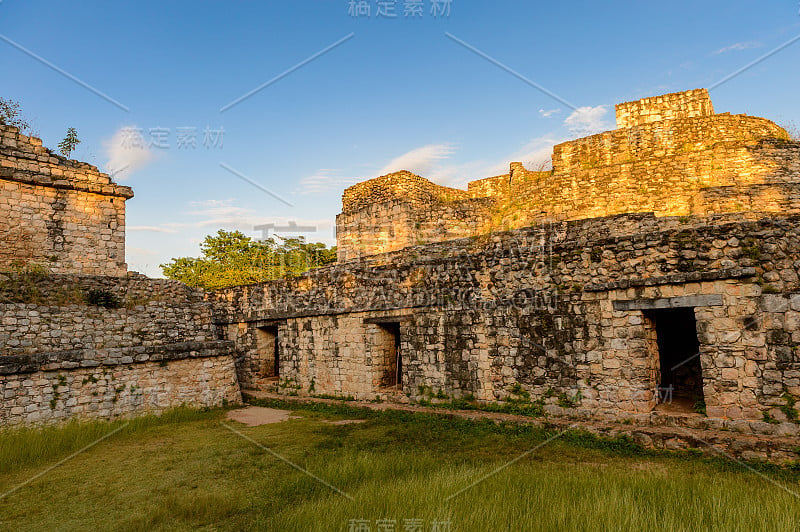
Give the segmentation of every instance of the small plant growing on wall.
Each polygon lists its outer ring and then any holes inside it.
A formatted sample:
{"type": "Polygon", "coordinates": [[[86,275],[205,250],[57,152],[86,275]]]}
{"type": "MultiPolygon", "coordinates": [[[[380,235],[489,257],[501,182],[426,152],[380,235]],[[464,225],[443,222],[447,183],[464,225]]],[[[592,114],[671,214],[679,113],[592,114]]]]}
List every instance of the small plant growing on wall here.
{"type": "Polygon", "coordinates": [[[9,125],[17,127],[22,133],[30,130],[30,125],[23,117],[21,113],[20,106],[18,102],[10,99],[0,98],[0,125],[9,125]]]}
{"type": "Polygon", "coordinates": [[[790,421],[794,422],[798,422],[798,412],[795,406],[796,402],[796,398],[792,394],[785,390],[781,397],[785,402],[786,404],[780,406],[779,408],[790,421]]]}
{"type": "Polygon", "coordinates": [[[67,133],[65,137],[58,145],[59,150],[65,157],[69,157],[70,155],[81,141],[78,139],[77,132],[75,128],[69,127],[67,133]]]}
{"type": "Polygon", "coordinates": [[[100,306],[105,308],[114,309],[122,307],[122,303],[118,297],[108,290],[102,289],[90,289],[87,294],[87,302],[92,305],[100,306]]]}

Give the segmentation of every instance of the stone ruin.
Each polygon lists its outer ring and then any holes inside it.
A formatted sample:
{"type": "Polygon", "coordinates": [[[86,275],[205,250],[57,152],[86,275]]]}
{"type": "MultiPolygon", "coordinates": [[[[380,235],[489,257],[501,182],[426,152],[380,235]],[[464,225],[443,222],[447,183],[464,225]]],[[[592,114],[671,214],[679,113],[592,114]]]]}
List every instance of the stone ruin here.
{"type": "MultiPolygon", "coordinates": [[[[769,119],[716,113],[705,89],[617,104],[617,129],[554,146],[551,170],[534,170],[512,162],[507,174],[470,182],[466,190],[443,187],[404,170],[346,188],[337,222],[338,262],[293,278],[225,289],[204,296],[178,284],[125,273],[118,234],[124,228],[124,201],[131,193],[91,167],[56,157],[11,128],[3,128],[0,237],[19,251],[0,253],[0,267],[13,259],[50,260],[63,281],[41,280],[41,301],[2,303],[2,424],[35,422],[91,413],[110,416],[150,409],[157,401],[211,404],[237,399],[238,389],[402,402],[466,400],[484,404],[522,399],[539,404],[551,419],[575,419],[646,426],[679,425],[695,429],[723,428],[755,435],[798,436],[796,401],[800,389],[800,144],[769,119]],[[117,309],[58,304],[60,290],[102,285],[126,303],[117,309]],[[140,399],[113,402],[111,374],[140,390],[140,399]],[[13,240],[20,227],[38,227],[23,244],[13,240]],[[49,231],[58,218],[64,231],[49,231]],[[84,202],[98,210],[73,208],[84,202]],[[53,386],[65,374],[68,385],[53,386]],[[174,384],[171,394],[156,391],[174,384]]],[[[764,446],[760,454],[776,460],[794,458],[786,446],[764,446]]]]}
{"type": "Polygon", "coordinates": [[[160,411],[182,405],[212,406],[241,400],[232,353],[233,343],[218,336],[210,307],[203,294],[175,281],[153,279],[128,271],[125,262],[125,201],[134,196],[130,188],[115,184],[94,166],[64,158],[43,147],[40,139],[20,134],[16,127],[0,125],[0,398],[0,426],[52,423],[74,418],[109,418],[160,411]]]}

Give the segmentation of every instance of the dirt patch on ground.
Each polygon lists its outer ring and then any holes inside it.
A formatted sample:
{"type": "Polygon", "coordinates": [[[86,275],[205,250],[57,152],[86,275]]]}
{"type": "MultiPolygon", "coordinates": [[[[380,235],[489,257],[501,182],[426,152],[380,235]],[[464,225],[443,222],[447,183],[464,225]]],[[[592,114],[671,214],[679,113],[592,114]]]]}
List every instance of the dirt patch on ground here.
{"type": "Polygon", "coordinates": [[[257,426],[267,424],[277,423],[301,417],[299,416],[293,416],[291,411],[254,406],[249,406],[242,409],[232,410],[227,413],[227,419],[239,422],[249,426],[257,426]]]}
{"type": "MultiPolygon", "coordinates": [[[[282,422],[292,419],[299,419],[303,416],[292,415],[293,411],[254,406],[249,406],[241,409],[232,410],[227,413],[227,419],[239,422],[251,427],[282,422]]],[[[359,419],[346,419],[342,420],[320,420],[324,423],[336,425],[342,425],[363,423],[367,420],[359,419]]]]}

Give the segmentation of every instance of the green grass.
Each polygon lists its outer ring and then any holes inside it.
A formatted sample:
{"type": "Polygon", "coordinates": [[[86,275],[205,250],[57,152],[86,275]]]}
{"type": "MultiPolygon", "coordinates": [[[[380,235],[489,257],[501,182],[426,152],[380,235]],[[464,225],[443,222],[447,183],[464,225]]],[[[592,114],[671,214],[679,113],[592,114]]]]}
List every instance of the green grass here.
{"type": "MultiPolygon", "coordinates": [[[[231,422],[232,427],[354,497],[351,501],[224,427],[224,410],[205,411],[177,410],[164,416],[138,419],[102,442],[0,500],[0,530],[348,530],[349,519],[368,519],[375,531],[378,518],[396,519],[396,530],[403,530],[403,519],[422,519],[427,531],[434,520],[452,521],[452,530],[794,530],[800,520],[800,501],[770,481],[800,493],[800,472],[757,464],[758,475],[735,463],[682,454],[646,451],[624,438],[605,440],[580,431],[567,433],[455,497],[447,498],[556,434],[552,429],[396,411],[377,412],[346,405],[264,402],[272,406],[295,409],[301,419],[250,428],[231,422]],[[364,418],[365,424],[333,425],[321,420],[364,418]]],[[[0,493],[3,493],[125,423],[80,423],[52,429],[0,432],[0,493]]]]}

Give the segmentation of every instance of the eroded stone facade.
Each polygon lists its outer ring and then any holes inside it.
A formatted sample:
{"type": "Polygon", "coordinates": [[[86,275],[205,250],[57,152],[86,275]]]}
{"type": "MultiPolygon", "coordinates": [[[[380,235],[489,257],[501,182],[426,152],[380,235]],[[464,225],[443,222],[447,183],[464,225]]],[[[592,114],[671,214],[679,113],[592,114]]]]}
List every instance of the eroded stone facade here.
{"type": "Polygon", "coordinates": [[[0,248],[0,270],[8,269],[16,264],[41,263],[55,273],[78,273],[88,275],[125,275],[127,268],[125,262],[125,201],[134,196],[131,188],[114,184],[108,175],[100,172],[93,165],[64,158],[43,147],[41,139],[21,135],[16,127],[0,125],[0,248]]]}
{"type": "Polygon", "coordinates": [[[24,272],[1,276],[0,374],[6,376],[4,423],[53,421],[75,415],[121,415],[188,398],[198,405],[236,399],[237,387],[276,390],[299,395],[326,395],[405,402],[462,398],[484,403],[525,399],[558,416],[658,424],[665,405],[684,413],[704,409],[708,417],[682,419],[689,427],[746,428],[759,434],[797,435],[795,401],[800,395],[800,145],[768,119],[715,113],[705,90],[696,90],[617,105],[618,129],[555,146],[552,171],[532,171],[512,162],[509,173],[471,182],[466,191],[439,186],[409,172],[391,174],[347,188],[337,223],[339,262],[294,278],[226,289],[204,295],[180,284],[132,275],[86,276],[80,261],[62,275],[20,279],[24,272]],[[113,295],[122,305],[101,309],[83,299],[92,290],[113,295]]]}
{"type": "Polygon", "coordinates": [[[716,114],[705,90],[697,90],[617,105],[619,129],[555,146],[552,171],[532,172],[512,162],[509,174],[471,182],[467,191],[440,187],[406,171],[381,177],[346,189],[337,225],[340,262],[293,279],[222,290],[212,295],[218,327],[235,345],[241,381],[299,394],[324,394],[405,401],[460,396],[493,403],[526,394],[553,413],[594,417],[647,417],[674,396],[690,412],[702,404],[712,419],[790,421],[794,397],[800,397],[798,307],[800,300],[800,146],[770,120],[742,115],[716,114]],[[255,343],[256,330],[273,330],[278,346],[278,370],[254,361],[274,357],[255,343]]]}
{"type": "Polygon", "coordinates": [[[0,425],[53,423],[73,418],[109,418],[159,412],[179,405],[212,406],[241,399],[232,355],[232,342],[220,339],[212,322],[211,310],[202,293],[175,281],[155,280],[133,272],[125,276],[87,276],[71,274],[48,274],[37,271],[0,273],[0,398],[0,425]]]}
{"type": "Polygon", "coordinates": [[[519,163],[511,163],[509,174],[469,182],[467,191],[438,186],[407,172],[398,172],[349,187],[343,195],[343,212],[337,219],[338,253],[341,260],[397,250],[407,246],[516,228],[549,221],[585,219],[627,213],[652,212],[659,216],[681,216],[736,212],[777,213],[800,212],[800,186],[796,177],[800,171],[800,144],[790,141],[786,131],[769,120],[745,115],[715,114],[705,89],[644,99],[617,105],[618,129],[554,146],[551,171],[531,171],[519,163]]]}
{"type": "Polygon", "coordinates": [[[0,126],[0,398],[0,425],[53,423],[75,418],[110,418],[160,412],[179,405],[212,406],[241,400],[232,355],[232,342],[220,339],[212,322],[211,310],[202,293],[177,282],[151,279],[127,270],[125,262],[125,201],[134,196],[131,188],[115,184],[94,166],[62,157],[43,147],[40,139],[20,134],[13,126],[0,126]]]}

